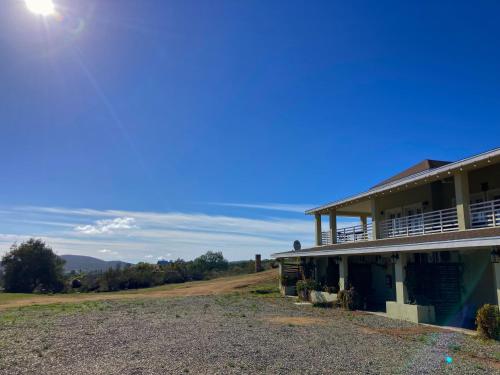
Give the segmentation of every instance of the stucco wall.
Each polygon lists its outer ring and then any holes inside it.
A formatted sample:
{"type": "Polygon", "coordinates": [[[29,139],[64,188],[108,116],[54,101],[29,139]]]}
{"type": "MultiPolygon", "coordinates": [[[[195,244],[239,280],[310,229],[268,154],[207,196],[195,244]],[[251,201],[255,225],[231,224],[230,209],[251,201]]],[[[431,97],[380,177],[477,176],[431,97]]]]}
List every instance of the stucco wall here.
{"type": "Polygon", "coordinates": [[[481,192],[481,183],[487,182],[490,190],[495,189],[500,189],[500,164],[495,164],[490,166],[469,172],[469,189],[471,194],[477,193],[481,192]]]}
{"type": "Polygon", "coordinates": [[[470,250],[461,253],[461,257],[464,264],[463,277],[464,288],[463,293],[463,300],[465,304],[470,305],[469,309],[473,310],[482,305],[487,303],[496,304],[496,296],[495,283],[493,271],[493,265],[490,260],[490,255],[489,250],[470,250]]]}
{"type": "Polygon", "coordinates": [[[428,211],[432,210],[432,194],[431,185],[427,184],[416,188],[401,192],[393,193],[383,197],[379,197],[375,198],[377,210],[377,220],[384,220],[388,218],[386,211],[389,209],[400,208],[427,201],[429,203],[424,211],[428,211]],[[384,211],[384,215],[380,214],[384,211]]]}
{"type": "Polygon", "coordinates": [[[385,301],[395,300],[394,270],[394,266],[392,264],[388,264],[384,267],[376,264],[372,264],[371,268],[372,284],[374,292],[374,296],[377,302],[385,303],[385,301]],[[386,277],[388,274],[391,278],[391,286],[389,287],[386,283],[386,277]]]}

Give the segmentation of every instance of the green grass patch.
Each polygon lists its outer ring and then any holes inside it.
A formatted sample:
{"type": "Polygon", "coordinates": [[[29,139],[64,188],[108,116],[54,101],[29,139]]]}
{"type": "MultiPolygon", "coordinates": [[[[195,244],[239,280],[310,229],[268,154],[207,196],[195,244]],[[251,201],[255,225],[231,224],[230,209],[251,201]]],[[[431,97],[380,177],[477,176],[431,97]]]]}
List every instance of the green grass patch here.
{"type": "Polygon", "coordinates": [[[34,296],[34,294],[18,293],[12,293],[0,292],[0,305],[8,302],[20,300],[32,297],[34,296]]]}
{"type": "Polygon", "coordinates": [[[426,345],[433,346],[436,344],[438,338],[438,334],[436,333],[427,333],[418,336],[417,339],[419,341],[426,345]]]}
{"type": "Polygon", "coordinates": [[[110,305],[109,303],[102,301],[86,301],[88,302],[74,303],[59,303],[43,305],[34,305],[8,310],[0,314],[0,325],[7,325],[24,322],[31,319],[50,318],[59,315],[79,314],[92,311],[102,311],[108,309],[110,305]]]}

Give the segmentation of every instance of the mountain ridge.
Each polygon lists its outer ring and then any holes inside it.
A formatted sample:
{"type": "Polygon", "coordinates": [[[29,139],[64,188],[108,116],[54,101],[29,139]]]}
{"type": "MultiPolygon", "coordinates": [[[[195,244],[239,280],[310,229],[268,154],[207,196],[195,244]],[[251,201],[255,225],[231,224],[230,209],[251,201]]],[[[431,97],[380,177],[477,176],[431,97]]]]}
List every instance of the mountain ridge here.
{"type": "Polygon", "coordinates": [[[60,255],[60,257],[66,261],[64,268],[65,272],[78,271],[86,272],[99,271],[105,271],[110,268],[116,268],[117,266],[124,267],[131,265],[131,263],[124,262],[119,260],[107,261],[97,258],[89,256],[79,255],[75,255],[67,254],[65,255],[60,255]]]}

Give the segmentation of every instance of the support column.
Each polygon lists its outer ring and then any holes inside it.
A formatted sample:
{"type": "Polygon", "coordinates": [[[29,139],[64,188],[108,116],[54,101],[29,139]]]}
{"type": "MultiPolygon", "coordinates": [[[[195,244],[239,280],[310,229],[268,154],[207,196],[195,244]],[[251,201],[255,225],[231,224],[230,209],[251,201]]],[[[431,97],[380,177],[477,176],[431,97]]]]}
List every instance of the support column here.
{"type": "Polygon", "coordinates": [[[363,239],[368,239],[367,226],[367,216],[365,215],[360,215],[360,219],[361,225],[363,229],[363,239]]]}
{"type": "Polygon", "coordinates": [[[315,242],[316,246],[321,246],[322,244],[322,234],[321,215],[319,214],[315,214],[315,242]]]}
{"type": "Polygon", "coordinates": [[[400,304],[405,304],[408,298],[407,290],[405,282],[406,274],[405,268],[407,261],[407,254],[403,253],[398,253],[399,257],[396,262],[395,267],[395,274],[396,296],[396,302],[400,304]]]}
{"type": "Polygon", "coordinates": [[[372,239],[374,240],[379,238],[378,222],[377,209],[375,198],[371,198],[370,203],[371,208],[372,228],[372,239]]]}
{"type": "Polygon", "coordinates": [[[495,283],[497,299],[497,303],[499,306],[500,308],[500,263],[493,263],[494,272],[495,276],[495,283]]]}
{"type": "Polygon", "coordinates": [[[348,285],[348,257],[347,255],[343,255],[341,256],[341,260],[339,263],[339,290],[345,290],[348,285]]]}
{"type": "Polygon", "coordinates": [[[455,195],[459,230],[465,230],[470,228],[470,218],[469,201],[470,203],[468,176],[467,172],[461,172],[454,175],[455,195]]]}
{"type": "Polygon", "coordinates": [[[329,219],[329,223],[331,240],[332,244],[338,243],[337,242],[337,220],[336,209],[332,209],[332,211],[330,211],[329,219]]]}

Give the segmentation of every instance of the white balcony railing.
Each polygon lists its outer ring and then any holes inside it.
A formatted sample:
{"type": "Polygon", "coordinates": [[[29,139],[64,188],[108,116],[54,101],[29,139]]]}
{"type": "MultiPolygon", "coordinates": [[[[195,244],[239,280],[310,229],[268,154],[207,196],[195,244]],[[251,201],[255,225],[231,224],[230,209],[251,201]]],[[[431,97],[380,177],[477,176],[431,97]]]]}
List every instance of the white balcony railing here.
{"type": "MultiPolygon", "coordinates": [[[[372,224],[370,223],[365,225],[360,225],[342,228],[338,229],[336,234],[337,238],[337,243],[342,243],[362,241],[372,240],[372,224]]],[[[330,231],[322,232],[322,245],[332,244],[330,231]]]]}
{"type": "Polygon", "coordinates": [[[470,213],[471,227],[476,228],[491,227],[500,226],[500,199],[496,199],[498,200],[494,200],[471,204],[470,207],[470,213]]]}
{"type": "Polygon", "coordinates": [[[434,211],[398,218],[386,220],[380,222],[380,232],[381,238],[403,237],[434,233],[454,231],[459,230],[458,223],[457,212],[456,208],[452,208],[442,210],[434,211]]]}

